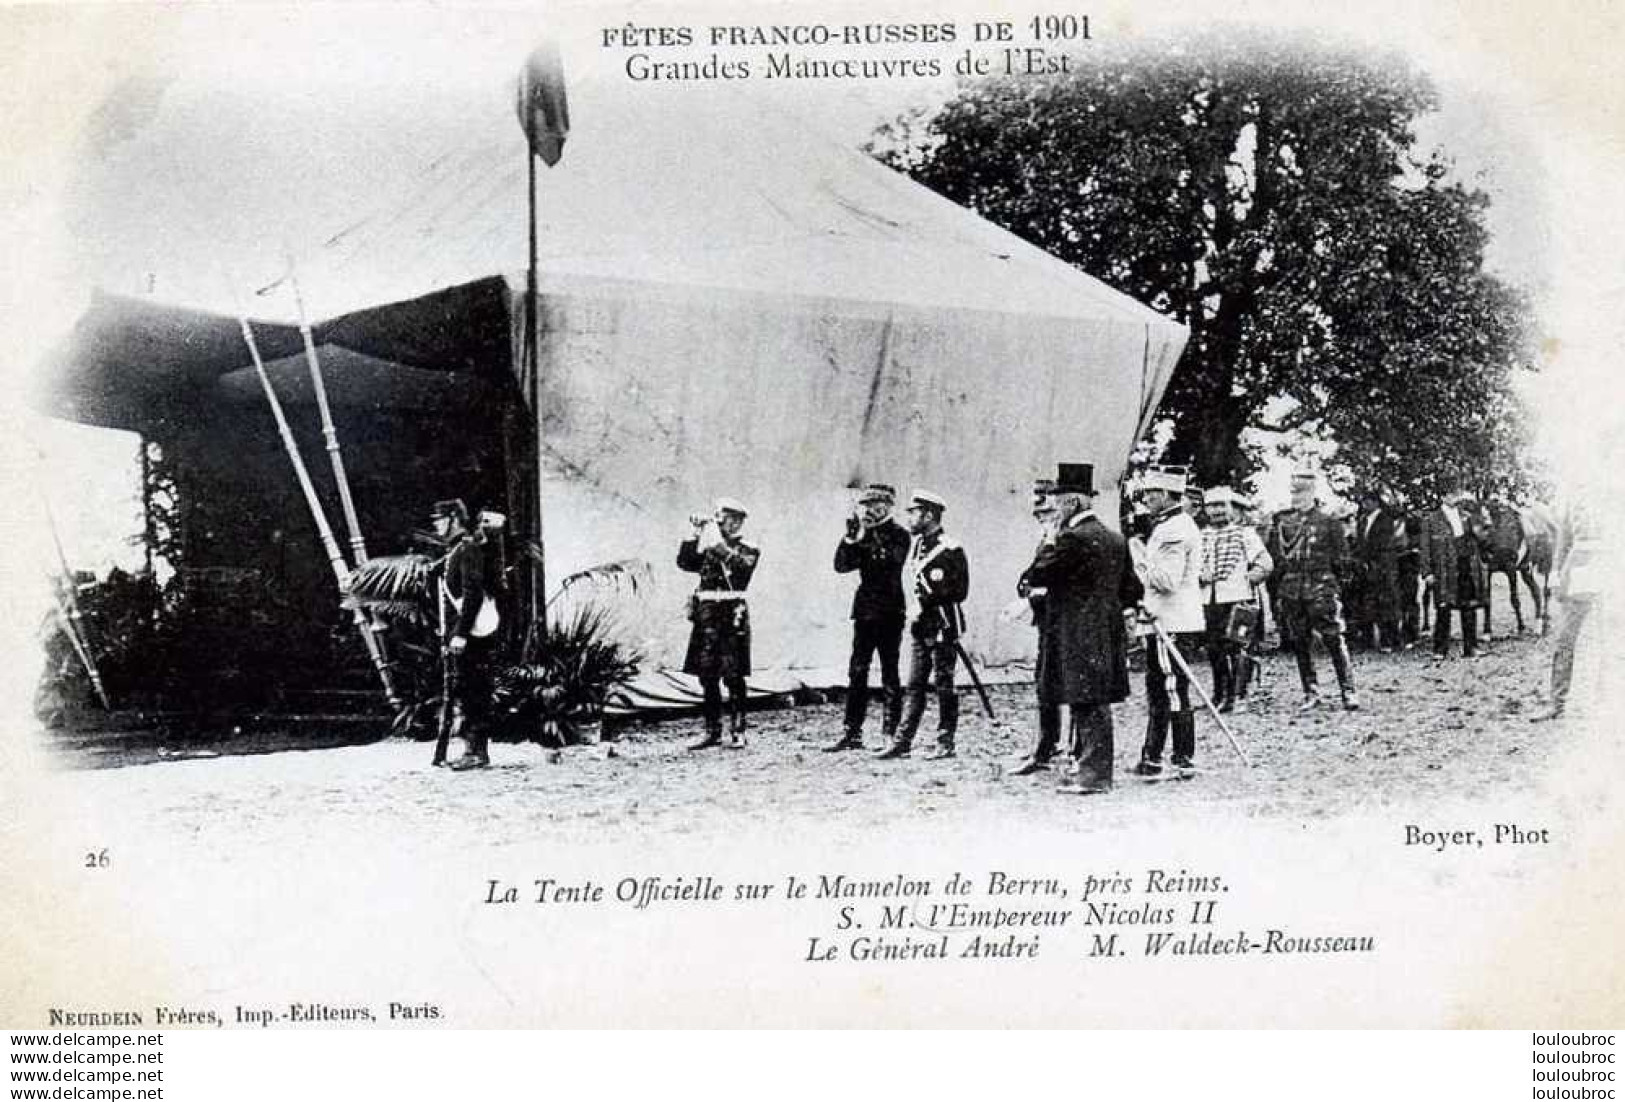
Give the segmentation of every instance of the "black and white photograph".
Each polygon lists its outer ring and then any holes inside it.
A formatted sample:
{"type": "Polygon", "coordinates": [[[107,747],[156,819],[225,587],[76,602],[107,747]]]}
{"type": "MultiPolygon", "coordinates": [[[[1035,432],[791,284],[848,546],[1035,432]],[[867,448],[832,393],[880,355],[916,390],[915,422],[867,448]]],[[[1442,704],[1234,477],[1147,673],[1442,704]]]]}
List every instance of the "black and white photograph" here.
{"type": "Polygon", "coordinates": [[[798,2],[775,4],[44,5],[0,8],[6,55],[4,355],[8,645],[0,782],[0,1027],[17,1030],[639,1027],[1610,1028],[1625,1009],[1618,953],[1625,821],[1618,722],[1621,283],[1619,15],[1600,6],[1018,5],[798,2]]]}

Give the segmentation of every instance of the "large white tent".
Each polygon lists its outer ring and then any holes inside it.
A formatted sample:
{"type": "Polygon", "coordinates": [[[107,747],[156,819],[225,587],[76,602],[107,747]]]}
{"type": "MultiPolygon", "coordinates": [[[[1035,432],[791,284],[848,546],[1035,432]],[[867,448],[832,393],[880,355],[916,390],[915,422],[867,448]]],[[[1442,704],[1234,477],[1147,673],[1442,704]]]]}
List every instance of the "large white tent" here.
{"type": "MultiPolygon", "coordinates": [[[[550,577],[610,559],[645,558],[656,568],[637,626],[660,663],[681,658],[683,578],[672,563],[689,515],[723,493],[745,500],[763,557],[752,591],[758,667],[810,682],[838,682],[844,662],[851,578],[834,575],[830,564],[854,484],[870,479],[936,490],[951,502],[945,522],[967,548],[972,566],[970,649],[994,664],[1031,652],[1031,628],[1005,612],[1037,535],[1027,513],[1029,484],[1061,460],[1093,462],[1107,501],[1175,366],[1186,336],[1182,327],[818,131],[817,126],[736,88],[640,89],[582,82],[571,87],[573,129],[560,166],[542,170],[540,190],[542,496],[550,577]]],[[[165,374],[159,401],[187,386],[211,401],[253,403],[246,354],[220,322],[241,306],[265,325],[279,387],[300,386],[293,304],[280,245],[290,245],[334,393],[353,419],[374,404],[402,404],[389,379],[420,404],[448,401],[445,372],[494,377],[518,369],[526,262],[526,163],[508,87],[498,83],[453,105],[426,90],[420,112],[393,101],[387,137],[363,108],[295,97],[270,109],[262,100],[172,86],[136,91],[115,139],[97,136],[74,204],[84,272],[111,296],[89,310],[55,368],[53,408],[114,425],[126,382],[165,374]]],[[[369,532],[375,550],[403,533],[369,532]]]]}

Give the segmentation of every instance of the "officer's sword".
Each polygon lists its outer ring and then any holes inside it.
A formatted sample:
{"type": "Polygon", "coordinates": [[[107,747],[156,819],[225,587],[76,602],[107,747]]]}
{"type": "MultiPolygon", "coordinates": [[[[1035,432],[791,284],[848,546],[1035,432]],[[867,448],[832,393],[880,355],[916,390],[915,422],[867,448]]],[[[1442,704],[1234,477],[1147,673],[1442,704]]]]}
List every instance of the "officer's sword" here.
{"type": "Polygon", "coordinates": [[[1209,711],[1244,765],[1251,769],[1251,763],[1239,745],[1233,733],[1191,670],[1180,651],[1156,618],[1142,606],[1141,611],[1152,627],[1158,639],[1166,648],[1171,658],[1184,675],[1191,689],[1195,691],[1202,703],[1209,711]]]}
{"type": "Polygon", "coordinates": [[[963,647],[958,635],[953,629],[943,606],[937,605],[936,610],[944,628],[951,633],[953,647],[959,659],[963,664],[979,697],[987,717],[991,720],[996,720],[988,695],[968,654],[963,647]]]}

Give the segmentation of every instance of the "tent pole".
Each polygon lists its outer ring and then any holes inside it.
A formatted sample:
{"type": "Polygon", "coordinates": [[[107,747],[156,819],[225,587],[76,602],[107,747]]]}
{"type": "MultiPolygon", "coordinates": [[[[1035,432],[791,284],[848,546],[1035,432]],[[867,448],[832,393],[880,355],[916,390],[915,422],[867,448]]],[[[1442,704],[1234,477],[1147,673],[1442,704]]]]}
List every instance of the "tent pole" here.
{"type": "MultiPolygon", "coordinates": [[[[246,316],[239,315],[239,324],[282,440],[341,591],[349,575],[349,570],[326,517],[284,413],[282,406],[273,388],[246,316]]],[[[380,646],[363,613],[356,608],[354,619],[391,706],[398,709],[401,703],[380,646]]]]}
{"type": "Polygon", "coordinates": [[[536,154],[527,145],[529,242],[525,320],[526,327],[525,342],[528,371],[526,380],[533,431],[535,465],[532,474],[532,482],[534,539],[544,555],[541,561],[531,559],[527,637],[524,656],[527,661],[531,657],[532,645],[545,646],[547,639],[545,604],[546,584],[542,490],[542,425],[539,341],[538,212],[536,154]]]}
{"type": "Polygon", "coordinates": [[[57,594],[57,611],[61,627],[85,670],[98,700],[105,711],[111,711],[111,704],[98,668],[90,651],[77,598],[77,585],[69,565],[49,501],[42,489],[39,496],[60,569],[61,582],[57,594]]]}
{"type": "Polygon", "coordinates": [[[331,413],[323,375],[302,297],[297,275],[291,257],[289,261],[289,278],[296,306],[303,343],[319,414],[326,449],[329,455],[348,533],[353,560],[358,566],[369,560],[344,463],[337,431],[331,413]]]}

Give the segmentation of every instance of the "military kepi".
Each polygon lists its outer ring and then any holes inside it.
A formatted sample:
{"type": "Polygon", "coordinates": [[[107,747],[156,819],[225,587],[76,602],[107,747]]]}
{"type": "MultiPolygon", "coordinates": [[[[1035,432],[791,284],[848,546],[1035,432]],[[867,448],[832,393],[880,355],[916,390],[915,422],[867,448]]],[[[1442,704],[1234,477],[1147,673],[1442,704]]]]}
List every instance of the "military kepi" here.
{"type": "Polygon", "coordinates": [[[858,500],[862,503],[883,501],[890,504],[896,501],[896,491],[894,487],[888,484],[880,483],[870,483],[860,494],[858,500]]]}
{"type": "Polygon", "coordinates": [[[1163,490],[1176,495],[1183,495],[1186,490],[1188,475],[1188,468],[1183,466],[1152,466],[1147,469],[1142,477],[1142,487],[1149,490],[1154,489],[1163,490]]]}
{"type": "Polygon", "coordinates": [[[940,514],[946,510],[946,502],[941,496],[929,490],[917,489],[912,495],[909,509],[928,508],[940,514]]]}
{"type": "Polygon", "coordinates": [[[1059,463],[1053,492],[1088,495],[1093,496],[1096,492],[1093,483],[1093,465],[1088,463],[1059,463]]]}
{"type": "Polygon", "coordinates": [[[742,518],[748,516],[748,511],[744,505],[736,499],[731,497],[721,497],[716,500],[715,509],[720,512],[727,512],[735,514],[742,518]]]}
{"type": "Polygon", "coordinates": [[[464,502],[457,498],[437,500],[432,507],[430,516],[436,519],[443,517],[454,518],[466,525],[468,518],[468,511],[464,502]]]}

